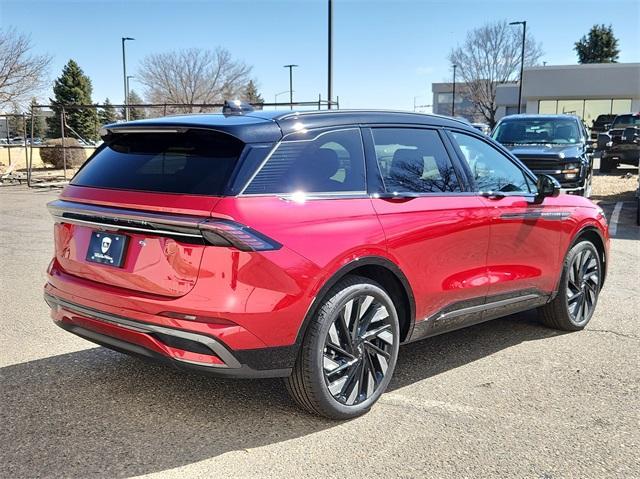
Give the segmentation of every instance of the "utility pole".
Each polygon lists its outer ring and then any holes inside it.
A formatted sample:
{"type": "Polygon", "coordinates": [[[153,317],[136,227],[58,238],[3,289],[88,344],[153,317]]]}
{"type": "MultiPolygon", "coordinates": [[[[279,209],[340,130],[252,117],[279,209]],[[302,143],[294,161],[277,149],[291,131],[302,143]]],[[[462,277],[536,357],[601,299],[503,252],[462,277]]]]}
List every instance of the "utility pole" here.
{"type": "Polygon", "coordinates": [[[333,87],[332,77],[333,73],[333,47],[332,42],[333,38],[333,15],[332,0],[328,0],[328,87],[328,109],[332,109],[333,87]]]}
{"type": "Polygon", "coordinates": [[[523,29],[522,36],[521,57],[520,74],[519,88],[518,101],[518,114],[522,113],[521,112],[522,95],[523,81],[524,59],[525,53],[526,26],[527,21],[518,21],[516,22],[510,22],[509,25],[522,25],[523,29]]]}
{"type": "Polygon", "coordinates": [[[293,68],[300,66],[295,64],[294,64],[290,64],[288,65],[284,65],[285,68],[289,68],[289,83],[290,103],[290,109],[293,109],[293,81],[292,72],[293,68]]]}
{"type": "Polygon", "coordinates": [[[123,72],[124,94],[124,105],[125,121],[129,121],[128,98],[128,83],[126,69],[125,41],[132,41],[136,39],[129,37],[121,37],[122,45],[122,52],[123,72]]]}

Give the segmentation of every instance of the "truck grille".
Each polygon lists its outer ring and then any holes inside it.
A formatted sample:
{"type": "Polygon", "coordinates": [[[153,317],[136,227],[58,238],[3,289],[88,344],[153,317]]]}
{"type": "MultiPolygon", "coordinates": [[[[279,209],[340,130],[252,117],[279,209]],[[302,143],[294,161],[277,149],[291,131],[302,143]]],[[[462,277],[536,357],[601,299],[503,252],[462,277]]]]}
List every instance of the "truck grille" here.
{"type": "Polygon", "coordinates": [[[542,173],[551,174],[555,172],[559,172],[562,168],[562,163],[559,161],[551,159],[520,158],[521,161],[531,170],[536,173],[542,173]]]}

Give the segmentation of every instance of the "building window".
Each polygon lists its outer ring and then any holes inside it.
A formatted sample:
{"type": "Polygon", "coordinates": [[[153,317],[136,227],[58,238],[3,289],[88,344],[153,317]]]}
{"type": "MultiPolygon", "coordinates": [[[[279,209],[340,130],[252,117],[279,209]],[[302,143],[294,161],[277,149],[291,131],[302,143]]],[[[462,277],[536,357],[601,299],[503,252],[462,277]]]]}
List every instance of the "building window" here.
{"type": "Polygon", "coordinates": [[[556,114],[557,112],[557,101],[555,100],[540,100],[539,103],[538,113],[543,114],[556,114]]]}
{"type": "Polygon", "coordinates": [[[590,127],[599,115],[611,114],[612,102],[610,99],[600,99],[598,100],[585,100],[583,121],[590,127]]]}
{"type": "Polygon", "coordinates": [[[614,99],[612,102],[612,107],[611,114],[618,114],[631,113],[631,109],[632,99],[614,99]]]}
{"type": "Polygon", "coordinates": [[[580,99],[578,100],[540,100],[538,104],[538,113],[543,114],[573,114],[579,116],[589,126],[600,114],[622,114],[631,112],[632,99],[590,99],[584,100],[580,99]]]}
{"type": "Polygon", "coordinates": [[[584,100],[558,100],[557,105],[557,114],[567,114],[576,115],[582,118],[584,113],[584,100]]]}

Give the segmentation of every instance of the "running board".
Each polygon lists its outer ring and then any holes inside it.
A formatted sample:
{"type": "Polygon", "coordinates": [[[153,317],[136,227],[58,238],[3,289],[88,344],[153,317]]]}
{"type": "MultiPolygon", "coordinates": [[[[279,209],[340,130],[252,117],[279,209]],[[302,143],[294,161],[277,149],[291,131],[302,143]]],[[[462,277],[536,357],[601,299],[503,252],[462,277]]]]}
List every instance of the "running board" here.
{"type": "Polygon", "coordinates": [[[406,342],[410,342],[460,329],[469,326],[531,309],[545,304],[551,299],[550,295],[535,291],[528,290],[516,295],[512,292],[507,299],[502,295],[492,298],[487,298],[487,302],[465,306],[469,301],[454,304],[447,307],[422,321],[416,323],[410,336],[406,342]]]}

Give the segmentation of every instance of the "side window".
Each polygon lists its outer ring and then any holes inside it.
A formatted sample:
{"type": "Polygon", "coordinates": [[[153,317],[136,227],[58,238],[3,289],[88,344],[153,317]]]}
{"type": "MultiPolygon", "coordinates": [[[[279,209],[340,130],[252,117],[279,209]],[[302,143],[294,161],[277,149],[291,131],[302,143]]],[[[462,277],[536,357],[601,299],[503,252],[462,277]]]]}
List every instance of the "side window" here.
{"type": "Polygon", "coordinates": [[[436,130],[401,128],[373,128],[373,135],[377,160],[386,191],[390,193],[395,192],[436,193],[461,191],[457,176],[442,142],[436,130]]]}
{"type": "MultiPolygon", "coordinates": [[[[366,191],[364,156],[361,137],[359,128],[322,133],[309,139],[283,141],[246,187],[242,194],[281,194],[297,192],[314,193],[362,193],[366,191]]],[[[313,131],[306,134],[313,136],[313,131]]]]}
{"type": "Polygon", "coordinates": [[[478,190],[484,192],[494,191],[531,193],[529,184],[523,171],[507,157],[485,142],[470,135],[456,132],[451,132],[469,166],[471,172],[475,179],[478,190]]]}

